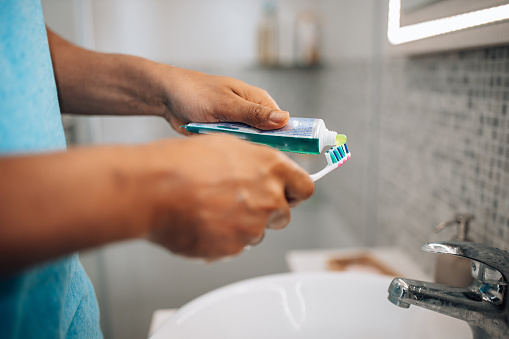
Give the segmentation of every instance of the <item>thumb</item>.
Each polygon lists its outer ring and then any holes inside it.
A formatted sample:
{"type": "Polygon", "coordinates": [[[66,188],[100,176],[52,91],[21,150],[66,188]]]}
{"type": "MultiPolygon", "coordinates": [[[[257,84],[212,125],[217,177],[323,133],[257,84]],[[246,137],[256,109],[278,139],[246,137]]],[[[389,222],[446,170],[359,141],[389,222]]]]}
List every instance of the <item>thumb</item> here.
{"type": "Polygon", "coordinates": [[[264,105],[255,103],[242,99],[236,109],[236,113],[233,119],[238,122],[242,122],[256,128],[266,130],[270,130],[280,128],[286,125],[290,117],[289,112],[280,110],[273,107],[269,107],[264,105]]]}

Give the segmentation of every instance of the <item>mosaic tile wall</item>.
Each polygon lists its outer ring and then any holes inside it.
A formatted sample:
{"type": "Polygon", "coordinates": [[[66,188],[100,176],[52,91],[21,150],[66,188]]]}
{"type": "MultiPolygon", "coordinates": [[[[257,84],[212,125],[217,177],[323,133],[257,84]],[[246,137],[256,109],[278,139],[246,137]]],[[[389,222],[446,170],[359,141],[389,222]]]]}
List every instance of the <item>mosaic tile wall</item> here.
{"type": "Polygon", "coordinates": [[[452,218],[457,211],[472,212],[476,218],[470,229],[470,235],[473,240],[509,250],[509,121],[508,116],[509,94],[509,46],[439,54],[402,60],[391,60],[383,63],[380,87],[380,99],[378,124],[377,167],[377,243],[381,245],[397,244],[430,269],[429,258],[420,251],[420,246],[429,240],[447,240],[455,235],[453,230],[434,235],[433,229],[440,221],[452,218]]]}

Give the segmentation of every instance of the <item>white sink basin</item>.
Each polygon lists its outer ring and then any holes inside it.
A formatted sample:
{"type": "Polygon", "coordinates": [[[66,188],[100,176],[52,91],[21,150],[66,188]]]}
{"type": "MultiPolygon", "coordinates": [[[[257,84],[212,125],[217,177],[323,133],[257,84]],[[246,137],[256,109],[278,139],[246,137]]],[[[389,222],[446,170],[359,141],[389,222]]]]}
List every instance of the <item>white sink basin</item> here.
{"type": "Polygon", "coordinates": [[[294,273],[275,275],[252,279],[232,284],[210,292],[185,305],[152,336],[153,339],[199,339],[203,338],[214,339],[308,338],[312,339],[333,338],[435,338],[471,338],[470,328],[464,322],[417,307],[412,306],[408,309],[402,309],[390,303],[387,299],[387,290],[392,278],[365,273],[349,272],[347,273],[314,273],[298,274],[294,273]]]}

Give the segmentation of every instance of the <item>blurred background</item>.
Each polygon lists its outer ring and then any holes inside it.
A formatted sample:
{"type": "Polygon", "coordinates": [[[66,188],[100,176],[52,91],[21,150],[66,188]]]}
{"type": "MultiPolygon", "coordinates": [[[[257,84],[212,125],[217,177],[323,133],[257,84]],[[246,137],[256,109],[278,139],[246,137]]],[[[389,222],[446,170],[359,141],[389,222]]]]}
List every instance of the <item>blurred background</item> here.
{"type": "MultiPolygon", "coordinates": [[[[282,108],[294,116],[323,118],[329,129],[346,134],[353,157],[343,168],[318,182],[314,196],[292,212],[292,221],[286,230],[268,233],[263,243],[231,261],[205,264],[183,259],[144,241],[118,243],[81,254],[82,261],[95,286],[101,310],[102,327],[106,338],[138,338],[147,336],[152,314],[157,309],[177,308],[203,293],[232,282],[256,276],[289,271],[284,254],[296,249],[344,248],[384,246],[398,247],[427,272],[433,271],[434,257],[421,254],[420,246],[427,241],[452,239],[454,232],[433,233],[434,226],[461,211],[473,213],[476,218],[470,229],[471,239],[509,250],[509,120],[506,113],[509,100],[509,45],[481,46],[400,56],[394,53],[387,40],[387,19],[388,1],[370,0],[282,0],[269,2],[260,0],[42,0],[47,25],[65,38],[81,46],[103,52],[133,54],[160,62],[213,74],[231,76],[267,90],[282,108]]],[[[179,137],[163,119],[146,117],[89,117],[63,116],[69,145],[144,143],[158,139],[179,137]]],[[[325,164],[322,156],[291,155],[305,170],[315,171],[325,164]]]]}

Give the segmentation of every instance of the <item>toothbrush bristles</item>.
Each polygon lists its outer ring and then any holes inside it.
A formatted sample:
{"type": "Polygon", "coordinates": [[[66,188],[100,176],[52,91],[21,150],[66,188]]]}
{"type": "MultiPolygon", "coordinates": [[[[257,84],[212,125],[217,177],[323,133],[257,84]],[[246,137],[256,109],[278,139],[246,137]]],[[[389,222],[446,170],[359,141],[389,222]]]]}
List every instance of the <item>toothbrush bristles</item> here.
{"type": "Polygon", "coordinates": [[[327,166],[321,171],[310,176],[315,181],[319,179],[328,173],[341,166],[349,159],[351,155],[345,143],[343,145],[331,147],[328,151],[325,152],[325,156],[327,161],[327,166]]]}

